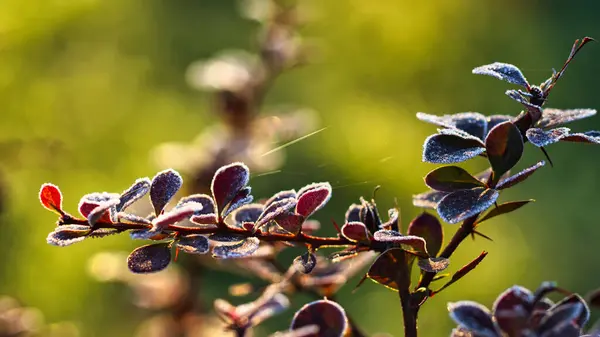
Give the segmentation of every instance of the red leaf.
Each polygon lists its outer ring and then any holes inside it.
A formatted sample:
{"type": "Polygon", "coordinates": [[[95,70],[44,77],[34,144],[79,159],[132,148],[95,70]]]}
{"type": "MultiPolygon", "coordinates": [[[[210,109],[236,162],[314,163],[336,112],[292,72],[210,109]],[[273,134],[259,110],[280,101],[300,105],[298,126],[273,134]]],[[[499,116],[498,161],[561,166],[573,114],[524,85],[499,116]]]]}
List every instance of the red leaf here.
{"type": "Polygon", "coordinates": [[[341,234],[349,240],[354,242],[363,241],[369,241],[369,235],[368,231],[366,227],[363,223],[359,222],[349,222],[344,225],[341,229],[341,234]]]}
{"type": "Polygon", "coordinates": [[[305,190],[305,192],[298,195],[298,201],[296,207],[296,213],[301,215],[307,217],[325,205],[325,204],[329,199],[331,195],[331,185],[328,183],[319,183],[312,188],[305,190]]]}
{"type": "Polygon", "coordinates": [[[47,209],[62,215],[64,213],[62,210],[62,193],[56,185],[50,183],[46,183],[41,186],[39,194],[39,198],[42,205],[47,209]]]}
{"type": "Polygon", "coordinates": [[[219,213],[223,212],[226,205],[230,203],[241,189],[247,185],[249,181],[249,168],[244,164],[240,162],[236,162],[222,167],[215,172],[211,185],[211,190],[219,213]]]}

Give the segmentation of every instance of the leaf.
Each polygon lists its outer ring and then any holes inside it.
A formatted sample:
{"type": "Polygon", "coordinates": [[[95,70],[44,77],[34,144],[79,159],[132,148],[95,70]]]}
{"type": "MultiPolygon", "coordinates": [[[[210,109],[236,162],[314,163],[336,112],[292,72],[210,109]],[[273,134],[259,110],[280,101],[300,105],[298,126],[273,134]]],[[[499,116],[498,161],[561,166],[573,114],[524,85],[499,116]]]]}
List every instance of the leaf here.
{"type": "Polygon", "coordinates": [[[423,155],[422,160],[425,162],[447,164],[462,162],[475,157],[485,152],[485,148],[483,143],[475,137],[471,138],[465,138],[454,135],[444,134],[437,134],[431,136],[426,139],[423,148],[423,155]]]}
{"type": "Polygon", "coordinates": [[[254,227],[254,231],[265,225],[279,215],[284,213],[295,207],[297,201],[293,198],[279,200],[265,207],[264,211],[261,214],[255,223],[254,227]]]}
{"type": "Polygon", "coordinates": [[[195,215],[193,215],[190,219],[190,221],[195,224],[202,225],[214,225],[218,223],[218,219],[216,214],[212,213],[209,214],[195,215]]]}
{"type": "Polygon", "coordinates": [[[191,202],[185,204],[185,206],[178,207],[171,210],[156,217],[152,222],[154,226],[161,229],[190,218],[194,214],[202,210],[202,205],[199,203],[191,202]]]}
{"type": "Polygon", "coordinates": [[[117,217],[118,221],[126,223],[135,224],[151,225],[151,221],[147,219],[140,216],[128,213],[123,212],[119,212],[118,214],[117,212],[117,217]]]}
{"type": "Polygon", "coordinates": [[[600,144],[600,131],[586,131],[588,132],[580,133],[576,133],[570,134],[560,139],[562,141],[576,142],[585,143],[596,144],[600,144]]]}
{"type": "Polygon", "coordinates": [[[345,214],[345,221],[346,223],[351,222],[360,222],[360,211],[362,207],[361,205],[356,204],[352,204],[348,209],[345,214]]]}
{"type": "Polygon", "coordinates": [[[547,146],[551,144],[556,143],[569,134],[570,129],[563,127],[547,131],[537,128],[532,128],[526,131],[526,135],[527,139],[534,145],[538,147],[542,147],[547,146]]]}
{"type": "Polygon", "coordinates": [[[457,272],[453,274],[450,281],[449,281],[436,291],[432,292],[435,294],[440,292],[452,284],[456,282],[466,275],[478,266],[481,261],[487,256],[487,252],[483,251],[479,256],[467,264],[460,268],[457,272]]]}
{"type": "MultiPolygon", "coordinates": [[[[590,311],[585,301],[582,297],[577,294],[573,294],[564,298],[558,302],[548,309],[548,312],[555,316],[555,313],[562,310],[565,306],[576,305],[580,306],[579,314],[573,314],[573,318],[571,318],[571,314],[565,314],[564,310],[560,316],[564,317],[565,321],[570,321],[574,320],[579,327],[583,327],[589,320],[590,316],[590,311]],[[566,318],[566,316],[570,318],[566,318]]],[[[545,322],[542,320],[541,325],[545,322]]]]}
{"type": "Polygon", "coordinates": [[[277,193],[270,198],[265,202],[265,208],[274,203],[281,200],[290,198],[295,199],[297,198],[297,194],[295,190],[291,189],[293,190],[289,190],[281,191],[277,193]]]}
{"type": "Polygon", "coordinates": [[[176,205],[175,208],[182,207],[189,203],[198,203],[202,205],[202,209],[198,215],[205,214],[214,214],[216,211],[216,207],[213,199],[211,196],[204,194],[194,194],[184,197],[182,197],[176,205]]]}
{"type": "Polygon", "coordinates": [[[496,216],[509,213],[516,210],[529,203],[536,200],[530,199],[529,200],[515,201],[503,203],[494,208],[484,216],[475,223],[479,224],[496,216]]]}
{"type": "Polygon", "coordinates": [[[39,199],[43,207],[60,215],[64,213],[62,210],[62,194],[60,190],[56,185],[50,183],[46,183],[41,186],[39,194],[39,199]]]}
{"type": "Polygon", "coordinates": [[[127,261],[128,268],[135,273],[152,273],[160,271],[166,268],[169,264],[171,260],[171,251],[168,243],[158,243],[156,244],[151,244],[139,247],[136,249],[128,256],[127,261]]]}
{"type": "Polygon", "coordinates": [[[370,236],[367,227],[361,222],[350,222],[343,225],[341,229],[341,234],[347,239],[353,242],[363,242],[368,241],[370,236]]]}
{"type": "Polygon", "coordinates": [[[178,191],[182,187],[183,180],[179,173],[172,169],[168,169],[158,173],[153,177],[150,190],[150,197],[154,210],[155,215],[159,216],[166,205],[178,191]]]}
{"type": "Polygon", "coordinates": [[[305,218],[301,215],[286,211],[276,216],[274,220],[278,225],[286,231],[293,234],[297,234],[301,231],[303,223],[305,218]]]}
{"type": "Polygon", "coordinates": [[[419,268],[426,272],[430,272],[435,273],[445,270],[449,265],[449,259],[441,257],[436,257],[432,258],[419,258],[418,263],[419,268]]]}
{"type": "Polygon", "coordinates": [[[243,187],[237,194],[230,203],[226,206],[226,210],[222,212],[222,217],[224,218],[228,216],[232,212],[242,206],[250,203],[253,201],[253,197],[251,194],[251,187],[243,187]]]}
{"type": "Polygon", "coordinates": [[[538,105],[533,104],[528,101],[530,100],[525,97],[530,95],[519,90],[508,90],[504,93],[512,99],[522,104],[526,108],[527,113],[522,115],[513,121],[514,124],[518,126],[521,131],[525,131],[525,130],[533,125],[541,118],[542,114],[542,108],[538,105]],[[524,126],[524,128],[521,128],[521,123],[527,121],[524,126]]]}
{"type": "Polygon", "coordinates": [[[496,300],[493,306],[494,317],[496,318],[499,327],[510,336],[518,336],[524,329],[528,328],[528,322],[531,308],[534,298],[533,294],[526,288],[519,286],[513,286],[502,293],[496,300]]]}
{"type": "Polygon", "coordinates": [[[443,241],[443,229],[441,224],[436,217],[426,212],[424,212],[412,220],[408,227],[407,232],[408,235],[422,237],[425,241],[427,250],[431,256],[436,256],[440,251],[443,241]]]}
{"type": "Polygon", "coordinates": [[[121,193],[120,198],[120,203],[116,207],[116,211],[120,212],[130,206],[149,192],[151,184],[150,178],[145,177],[136,180],[133,185],[121,193]]]}
{"type": "Polygon", "coordinates": [[[218,211],[222,212],[229,203],[233,200],[240,190],[248,184],[250,175],[249,168],[244,164],[240,162],[236,162],[219,168],[214,175],[211,184],[211,189],[218,211]]]}
{"type": "Polygon", "coordinates": [[[403,245],[404,246],[408,246],[414,249],[418,252],[428,255],[426,247],[426,242],[422,237],[411,235],[404,236],[398,232],[390,230],[379,230],[373,234],[374,240],[382,242],[391,242],[403,245]]]}
{"type": "MultiPolygon", "coordinates": [[[[565,324],[570,324],[581,316],[587,309],[586,304],[579,302],[573,303],[565,303],[558,307],[552,308],[546,312],[546,314],[540,322],[538,329],[540,336],[546,336],[550,331],[554,332],[563,328],[565,324]]],[[[556,334],[551,335],[552,336],[560,336],[556,334]]],[[[582,326],[578,324],[578,328],[582,326]]]]}
{"type": "Polygon", "coordinates": [[[475,188],[475,189],[456,191],[445,196],[439,203],[437,209],[438,213],[443,220],[451,224],[457,223],[484,211],[494,204],[499,195],[498,191],[493,189],[475,188]]]}
{"type": "Polygon", "coordinates": [[[47,243],[56,246],[64,247],[84,240],[87,234],[91,232],[91,228],[89,226],[81,225],[63,225],[58,227],[52,232],[47,236],[47,243]]]}
{"type": "Polygon", "coordinates": [[[226,233],[215,233],[208,236],[208,239],[222,243],[232,243],[236,244],[240,243],[246,239],[246,237],[240,234],[226,233]]]}
{"type": "Polygon", "coordinates": [[[254,204],[250,204],[242,206],[234,211],[232,217],[236,225],[240,225],[243,223],[251,222],[252,223],[256,222],[263,211],[265,207],[261,204],[256,203],[254,204]]]}
{"type": "Polygon", "coordinates": [[[428,173],[424,179],[427,186],[438,191],[449,192],[453,192],[457,190],[468,189],[479,187],[484,187],[483,183],[474,177],[465,170],[456,166],[442,166],[428,173]]]}
{"type": "Polygon", "coordinates": [[[325,299],[311,302],[305,305],[296,312],[291,323],[290,330],[297,330],[307,326],[318,325],[318,333],[314,334],[304,335],[306,337],[342,337],[348,330],[349,326],[345,311],[340,305],[330,300],[325,299]]]}
{"type": "MultiPolygon", "coordinates": [[[[114,203],[118,204],[120,202],[118,194],[112,193],[108,193],[105,192],[101,193],[93,193],[85,195],[81,198],[78,207],[80,214],[87,219],[92,211],[102,204],[107,203],[114,203]]],[[[101,222],[112,223],[112,218],[109,213],[105,213],[103,216],[96,220],[101,222]]]]}
{"type": "Polygon", "coordinates": [[[130,234],[131,239],[138,240],[147,240],[155,238],[159,236],[163,235],[159,228],[149,228],[147,229],[143,229],[133,230],[129,231],[129,236],[130,234]]]}
{"type": "Polygon", "coordinates": [[[498,62],[494,62],[494,63],[474,68],[471,73],[475,74],[488,75],[507,82],[529,88],[529,84],[519,68],[511,64],[504,63],[498,62]]]}
{"type": "Polygon", "coordinates": [[[482,337],[491,337],[500,336],[500,335],[495,326],[489,310],[480,304],[472,301],[460,301],[453,303],[448,303],[448,310],[452,319],[459,325],[477,334],[481,334],[482,337]]]}
{"type": "Polygon", "coordinates": [[[541,128],[549,128],[575,121],[585,118],[593,116],[597,113],[595,109],[565,109],[567,110],[559,109],[547,108],[542,111],[542,117],[535,126],[541,128]]]}
{"type": "Polygon", "coordinates": [[[545,165],[545,161],[540,161],[534,165],[527,168],[514,175],[504,179],[501,179],[496,187],[496,189],[500,190],[504,189],[509,188],[521,182],[522,182],[528,178],[540,168],[545,165]]]}
{"type": "Polygon", "coordinates": [[[110,209],[118,205],[120,201],[119,199],[113,199],[103,202],[98,203],[98,205],[89,213],[87,218],[90,225],[93,226],[102,218],[105,222],[113,223],[114,222],[109,212],[110,209]]]}
{"type": "MultiPolygon", "coordinates": [[[[488,123],[487,128],[488,132],[492,129],[499,124],[510,121],[514,121],[514,117],[509,115],[492,115],[488,117],[487,118],[488,123]]],[[[485,137],[481,138],[485,140],[485,137]]],[[[487,132],[486,135],[487,137],[487,132]]]]}
{"type": "Polygon", "coordinates": [[[309,273],[313,270],[316,265],[317,261],[316,256],[313,252],[307,252],[299,256],[294,259],[293,264],[296,269],[297,270],[304,274],[308,274],[309,273]]]}
{"type": "Polygon", "coordinates": [[[485,140],[487,155],[493,169],[495,176],[499,177],[516,165],[521,158],[524,148],[523,140],[519,130],[512,122],[505,122],[498,125],[491,130],[485,140]]]}
{"type": "Polygon", "coordinates": [[[191,254],[206,254],[209,250],[209,243],[208,239],[204,236],[199,234],[188,235],[179,237],[176,244],[177,248],[186,253],[191,254]]]}
{"type": "Polygon", "coordinates": [[[254,237],[250,237],[240,242],[232,245],[221,245],[213,247],[213,257],[218,258],[224,259],[233,258],[238,258],[245,257],[251,255],[258,250],[260,242],[258,238],[254,237]]]}
{"type": "Polygon", "coordinates": [[[484,138],[487,132],[488,126],[488,122],[485,116],[479,113],[473,112],[455,113],[457,114],[439,116],[418,112],[416,116],[419,120],[423,121],[447,128],[455,128],[464,131],[471,135],[480,139],[484,138]]]}
{"type": "Polygon", "coordinates": [[[434,191],[436,190],[431,190],[420,194],[414,195],[412,198],[414,207],[419,207],[431,209],[436,209],[439,202],[442,198],[449,194],[448,192],[434,191]]]}
{"type": "Polygon", "coordinates": [[[399,286],[397,282],[402,279],[406,279],[409,275],[402,275],[402,271],[406,269],[399,264],[406,263],[406,254],[402,249],[396,248],[392,248],[381,254],[372,264],[366,276],[376,282],[384,286],[398,292],[399,286]]]}
{"type": "Polygon", "coordinates": [[[289,307],[290,303],[288,298],[284,295],[280,293],[277,293],[267,300],[261,303],[257,309],[248,317],[250,321],[250,326],[256,326],[260,324],[267,319],[275,315],[280,313],[289,307]]]}
{"type": "Polygon", "coordinates": [[[300,190],[298,194],[296,208],[296,213],[301,215],[305,217],[308,217],[315,212],[323,207],[327,202],[330,198],[332,193],[331,189],[331,185],[327,182],[321,183],[313,184],[309,185],[310,187],[300,190]]]}

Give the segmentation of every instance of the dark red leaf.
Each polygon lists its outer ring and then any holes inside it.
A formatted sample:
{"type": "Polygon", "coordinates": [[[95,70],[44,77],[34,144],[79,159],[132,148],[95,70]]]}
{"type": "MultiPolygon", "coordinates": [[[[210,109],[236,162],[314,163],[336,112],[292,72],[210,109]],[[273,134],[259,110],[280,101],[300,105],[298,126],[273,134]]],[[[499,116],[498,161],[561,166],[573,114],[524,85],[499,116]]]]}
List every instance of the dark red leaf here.
{"type": "Polygon", "coordinates": [[[178,191],[182,187],[183,180],[179,173],[171,169],[167,169],[156,174],[153,179],[150,189],[150,198],[156,215],[158,216],[166,205],[178,191]]]}
{"type": "Polygon", "coordinates": [[[206,254],[209,250],[209,241],[205,236],[197,234],[183,236],[178,239],[176,244],[178,249],[189,254],[206,254]]]}
{"type": "Polygon", "coordinates": [[[396,243],[406,247],[407,246],[427,256],[428,254],[426,247],[426,242],[422,237],[411,235],[403,235],[395,231],[389,230],[379,230],[373,234],[373,237],[376,241],[396,243]]]}
{"type": "Polygon", "coordinates": [[[485,140],[487,155],[493,169],[496,177],[499,177],[516,165],[520,159],[522,155],[524,147],[522,135],[518,128],[512,122],[505,122],[498,125],[491,130],[485,140]]]}
{"type": "Polygon", "coordinates": [[[214,175],[211,185],[211,190],[219,212],[223,212],[226,206],[233,200],[240,190],[248,184],[250,175],[248,167],[244,164],[240,162],[236,162],[219,168],[214,175]]]}
{"type": "Polygon", "coordinates": [[[438,293],[457,281],[466,275],[478,266],[479,263],[487,256],[487,252],[483,251],[479,256],[464,266],[459,269],[456,273],[454,273],[450,281],[449,281],[439,289],[432,293],[438,293]]]}
{"type": "Polygon", "coordinates": [[[484,185],[481,181],[477,179],[465,170],[456,166],[442,166],[428,173],[426,177],[424,178],[426,185],[435,190],[446,192],[452,192],[458,190],[469,189],[477,187],[483,187],[484,185]]]}
{"type": "Polygon", "coordinates": [[[255,231],[268,223],[273,220],[279,215],[290,210],[295,207],[296,203],[296,198],[289,198],[287,199],[283,199],[272,203],[265,207],[265,208],[255,223],[254,230],[255,231]]]}
{"type": "Polygon", "coordinates": [[[533,294],[527,289],[520,286],[513,286],[502,293],[496,300],[493,307],[494,316],[500,328],[511,336],[518,336],[524,329],[528,327],[528,322],[531,308],[534,298],[533,294]]]}
{"type": "Polygon", "coordinates": [[[305,305],[294,315],[290,329],[293,330],[299,329],[306,326],[317,325],[319,328],[318,333],[314,334],[305,335],[305,337],[342,337],[348,331],[349,327],[346,315],[344,310],[339,304],[325,299],[312,302],[305,305]]]}
{"type": "Polygon", "coordinates": [[[443,198],[438,204],[437,209],[438,213],[443,220],[449,223],[454,224],[459,222],[484,211],[494,204],[499,195],[498,191],[493,189],[476,188],[468,190],[462,190],[450,193],[443,198]]]}
{"type": "Polygon", "coordinates": [[[407,270],[401,264],[406,262],[406,256],[404,250],[397,248],[392,248],[381,254],[373,263],[367,273],[367,277],[380,284],[391,289],[398,291],[399,287],[397,282],[402,279],[406,279],[409,275],[402,275],[403,270],[407,270]]]}
{"type": "Polygon", "coordinates": [[[311,252],[307,252],[299,256],[294,259],[293,264],[297,270],[301,272],[302,273],[307,274],[311,272],[314,268],[316,266],[317,260],[315,254],[311,252]]]}
{"type": "Polygon", "coordinates": [[[156,217],[152,222],[154,226],[161,229],[173,224],[180,222],[189,218],[196,213],[202,210],[202,205],[199,203],[191,202],[184,205],[173,209],[156,217]]]}
{"type": "Polygon", "coordinates": [[[351,222],[360,222],[360,211],[362,206],[357,204],[352,204],[348,209],[345,214],[345,221],[346,223],[351,222]]]}
{"type": "Polygon", "coordinates": [[[425,240],[428,253],[432,256],[436,256],[441,248],[443,241],[444,234],[442,225],[436,217],[426,212],[424,212],[412,220],[408,227],[407,234],[409,235],[421,237],[425,240]]]}
{"type": "Polygon", "coordinates": [[[479,155],[485,152],[484,144],[477,138],[469,135],[465,133],[466,135],[462,137],[457,135],[449,134],[438,134],[428,137],[425,141],[422,159],[425,162],[447,164],[462,162],[479,155]]]}
{"type": "Polygon", "coordinates": [[[530,199],[531,200],[516,201],[503,203],[494,208],[477,221],[477,225],[496,216],[509,213],[516,210],[529,203],[536,200],[530,199]]]}
{"type": "Polygon", "coordinates": [[[498,336],[500,335],[495,325],[490,312],[487,308],[473,301],[461,301],[448,304],[448,310],[452,319],[461,326],[473,332],[474,334],[484,336],[498,336]]]}
{"type": "Polygon", "coordinates": [[[288,232],[295,234],[299,233],[301,231],[303,222],[304,222],[304,217],[300,215],[289,212],[283,212],[274,218],[275,222],[282,228],[288,232]]]}
{"type": "Polygon", "coordinates": [[[244,187],[239,191],[230,203],[226,206],[226,210],[222,212],[222,217],[224,218],[228,216],[232,212],[244,205],[248,204],[253,201],[253,197],[251,194],[251,187],[244,187]]]}
{"type": "Polygon", "coordinates": [[[496,189],[500,190],[504,189],[509,188],[521,182],[522,182],[528,178],[540,168],[545,165],[545,161],[540,161],[534,165],[527,168],[514,175],[507,178],[501,179],[496,187],[496,189]]]}
{"type": "Polygon", "coordinates": [[[133,185],[121,193],[120,198],[120,203],[116,207],[117,212],[123,211],[125,209],[141,198],[149,192],[151,186],[151,182],[149,178],[140,178],[135,181],[133,185]]]}
{"type": "Polygon", "coordinates": [[[363,223],[359,222],[351,222],[344,224],[341,229],[341,234],[346,238],[351,241],[356,242],[361,242],[368,241],[370,236],[366,227],[363,223]]]}
{"type": "Polygon", "coordinates": [[[50,183],[46,183],[41,186],[39,194],[39,199],[42,205],[47,209],[51,211],[55,212],[59,214],[63,214],[62,207],[62,194],[60,190],[56,185],[50,183]]]}

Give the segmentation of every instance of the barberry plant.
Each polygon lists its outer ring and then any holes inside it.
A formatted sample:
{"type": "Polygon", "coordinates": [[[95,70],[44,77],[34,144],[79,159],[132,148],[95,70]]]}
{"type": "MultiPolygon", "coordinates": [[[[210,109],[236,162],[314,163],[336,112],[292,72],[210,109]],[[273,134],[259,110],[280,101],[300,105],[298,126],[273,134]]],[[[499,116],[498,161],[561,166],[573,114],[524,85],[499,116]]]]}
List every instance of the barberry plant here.
{"type": "MultiPolygon", "coordinates": [[[[508,90],[507,95],[524,106],[524,110],[517,116],[464,113],[440,116],[418,113],[417,118],[439,126],[437,133],[425,139],[422,161],[444,165],[426,174],[425,183],[431,190],[413,197],[414,206],[435,210],[444,223],[461,225],[444,246],[444,227],[434,214],[425,211],[410,222],[403,232],[397,207],[390,208],[383,217],[374,199],[360,198],[358,203],[349,206],[342,225],[333,224],[339,234],[332,236],[320,236],[314,232],[319,228],[311,217],[326,205],[333,193],[329,182],[316,182],[300,188],[280,191],[263,202],[255,202],[251,192],[249,168],[242,162],[234,162],[217,169],[212,178],[209,194],[193,194],[172,202],[174,197],[183,185],[183,178],[173,169],[161,171],[152,178],[140,178],[121,193],[92,193],[82,197],[78,208],[80,216],[71,215],[63,207],[63,197],[58,187],[52,184],[42,184],[39,196],[42,205],[59,216],[57,227],[47,236],[47,243],[58,246],[66,246],[91,238],[99,238],[127,232],[132,239],[152,241],[132,251],[127,260],[127,267],[134,273],[154,273],[165,269],[177,254],[211,254],[213,258],[243,261],[244,267],[270,283],[256,300],[239,306],[234,306],[224,300],[215,301],[215,312],[237,336],[249,336],[253,327],[289,307],[289,298],[285,295],[294,290],[313,294],[319,299],[304,306],[296,313],[288,331],[275,336],[365,336],[335,300],[336,292],[356,269],[349,273],[346,263],[358,260],[358,266],[373,261],[359,285],[368,278],[398,293],[404,320],[404,336],[416,337],[418,311],[427,300],[467,275],[485,259],[487,252],[483,252],[450,276],[444,285],[433,287],[432,283],[448,276],[439,274],[449,266],[451,256],[469,235],[486,237],[479,229],[480,224],[496,216],[517,210],[533,199],[498,202],[501,192],[526,180],[546,163],[540,161],[515,174],[510,172],[520,161],[527,141],[542,149],[549,161],[545,146],[560,141],[599,144],[600,132],[571,133],[566,127],[552,128],[565,123],[594,115],[597,111],[590,109],[561,110],[544,107],[551,91],[577,53],[592,39],[587,37],[576,41],[564,66],[539,86],[530,85],[517,66],[498,62],[475,68],[472,73],[489,75],[523,87],[527,90],[508,90]],[[301,247],[305,250],[287,267],[275,266],[274,257],[289,246],[301,247]],[[490,167],[481,173],[473,175],[456,164],[476,157],[486,158],[490,167]],[[147,215],[130,213],[130,206],[148,195],[153,211],[147,215]],[[325,246],[339,249],[326,258],[319,254],[325,246]],[[419,273],[418,284],[412,284],[412,273],[419,273]]],[[[459,325],[452,336],[580,336],[590,313],[584,299],[572,294],[555,304],[544,296],[561,288],[546,283],[533,294],[522,287],[513,287],[501,296],[491,312],[479,304],[464,301],[449,304],[450,315],[459,325]]]]}

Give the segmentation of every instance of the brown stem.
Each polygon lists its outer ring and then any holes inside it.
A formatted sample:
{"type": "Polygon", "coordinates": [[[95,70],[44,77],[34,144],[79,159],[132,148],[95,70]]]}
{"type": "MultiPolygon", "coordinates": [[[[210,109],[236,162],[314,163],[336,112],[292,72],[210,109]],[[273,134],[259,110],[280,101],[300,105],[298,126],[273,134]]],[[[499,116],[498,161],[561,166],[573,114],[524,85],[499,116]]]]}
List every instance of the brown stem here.
{"type": "Polygon", "coordinates": [[[401,254],[402,258],[397,262],[400,269],[397,275],[396,283],[398,284],[400,301],[402,309],[404,332],[405,337],[417,337],[418,335],[417,315],[418,307],[413,305],[411,300],[410,283],[410,268],[406,260],[406,254],[401,254]]]}

